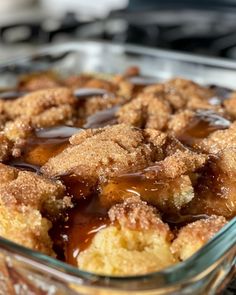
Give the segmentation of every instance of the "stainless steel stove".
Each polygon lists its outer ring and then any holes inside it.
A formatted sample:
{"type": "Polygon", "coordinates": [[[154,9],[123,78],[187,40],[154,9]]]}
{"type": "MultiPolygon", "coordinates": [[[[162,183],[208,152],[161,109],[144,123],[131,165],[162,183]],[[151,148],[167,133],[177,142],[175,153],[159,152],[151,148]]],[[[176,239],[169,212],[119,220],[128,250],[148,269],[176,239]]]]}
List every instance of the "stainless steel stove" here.
{"type": "MultiPolygon", "coordinates": [[[[37,7],[13,15],[9,18],[3,17],[0,21],[0,59],[4,54],[4,46],[12,52],[7,51],[8,57],[13,52],[20,50],[20,54],[25,47],[26,50],[37,45],[60,42],[82,38],[87,38],[107,40],[123,43],[132,43],[149,46],[183,51],[212,56],[216,56],[230,58],[236,58],[236,2],[226,0],[222,3],[230,2],[230,5],[217,5],[205,6],[204,3],[212,3],[215,1],[205,1],[199,0],[197,5],[192,1],[172,1],[166,0],[165,5],[161,4],[156,6],[152,10],[149,6],[145,7],[128,8],[121,11],[113,11],[104,19],[97,19],[92,16],[87,15],[85,16],[75,12],[69,12],[59,17],[37,7]]],[[[156,1],[161,3],[164,1],[156,1]]]]}

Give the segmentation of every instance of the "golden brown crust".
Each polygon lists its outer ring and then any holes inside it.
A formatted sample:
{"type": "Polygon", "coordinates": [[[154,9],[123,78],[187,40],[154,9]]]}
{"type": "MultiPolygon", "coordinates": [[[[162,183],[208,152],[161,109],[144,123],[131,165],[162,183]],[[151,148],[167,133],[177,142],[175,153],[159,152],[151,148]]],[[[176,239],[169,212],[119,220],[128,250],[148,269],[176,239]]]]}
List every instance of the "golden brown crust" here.
{"type": "Polygon", "coordinates": [[[160,178],[170,178],[172,179],[177,177],[183,174],[185,174],[196,171],[198,169],[204,166],[208,158],[206,155],[193,152],[191,150],[185,149],[184,151],[180,150],[178,150],[171,155],[165,158],[163,161],[159,162],[157,166],[150,167],[150,169],[148,169],[146,173],[146,177],[153,178],[157,177],[160,178]]]}
{"type": "Polygon", "coordinates": [[[61,81],[56,73],[51,71],[46,71],[48,72],[38,72],[24,75],[19,78],[18,87],[21,91],[34,91],[42,89],[46,89],[53,88],[57,87],[61,85],[61,81]]]}
{"type": "Polygon", "coordinates": [[[86,118],[89,116],[94,114],[99,111],[110,108],[117,105],[121,105],[125,103],[127,100],[125,97],[113,95],[114,94],[105,94],[102,96],[96,96],[90,97],[81,102],[80,102],[78,110],[78,116],[81,118],[86,118]]]}
{"type": "Polygon", "coordinates": [[[191,109],[206,108],[210,108],[214,109],[214,106],[207,102],[210,97],[214,96],[214,92],[208,88],[200,86],[192,81],[180,78],[176,78],[161,84],[154,85],[146,87],[144,91],[147,93],[152,93],[167,100],[171,105],[175,109],[181,109],[187,107],[191,109]]]}
{"type": "Polygon", "coordinates": [[[31,123],[34,127],[46,127],[51,126],[62,123],[65,123],[72,118],[74,111],[73,107],[76,102],[76,98],[72,94],[70,90],[66,88],[51,88],[53,89],[40,90],[30,93],[22,97],[15,100],[9,101],[5,101],[4,105],[4,109],[8,117],[12,120],[18,117],[23,118],[21,117],[30,119],[31,123]]]}
{"type": "Polygon", "coordinates": [[[126,125],[124,124],[92,130],[87,130],[73,136],[70,140],[71,144],[73,144],[56,157],[50,159],[42,168],[44,174],[51,176],[74,173],[92,182],[97,181],[104,181],[105,179],[122,173],[131,172],[140,167],[144,167],[151,163],[156,154],[155,148],[152,150],[149,142],[145,138],[142,131],[126,125]]]}
{"type": "Polygon", "coordinates": [[[222,215],[228,218],[232,218],[236,213],[236,183],[235,179],[236,175],[236,148],[226,148],[211,159],[206,167],[201,171],[200,176],[195,185],[195,191],[197,192],[197,196],[191,201],[185,209],[185,214],[191,214],[195,215],[200,214],[205,214],[212,215],[210,214],[222,215]]]}
{"type": "Polygon", "coordinates": [[[159,229],[159,230],[163,229],[168,230],[161,220],[157,211],[154,207],[147,205],[147,202],[142,201],[137,197],[126,198],[123,203],[114,205],[108,212],[109,217],[112,223],[117,224],[117,223],[122,227],[126,227],[133,230],[142,230],[159,229]]]}
{"type": "Polygon", "coordinates": [[[3,204],[9,207],[14,206],[20,206],[22,205],[37,209],[49,215],[53,218],[56,218],[58,213],[60,214],[59,209],[64,209],[69,206],[71,206],[71,202],[65,195],[65,188],[60,181],[55,181],[47,179],[32,172],[26,171],[21,171],[2,164],[0,164],[0,197],[2,204],[3,204]]]}
{"type": "Polygon", "coordinates": [[[236,118],[236,92],[233,92],[229,98],[225,100],[223,104],[228,114],[235,120],[236,118]]]}
{"type": "Polygon", "coordinates": [[[213,215],[205,219],[201,219],[195,222],[189,224],[180,229],[179,233],[178,233],[177,237],[172,244],[171,249],[175,256],[182,260],[184,260],[191,256],[213,237],[227,222],[223,216],[217,216],[213,215]]]}
{"type": "Polygon", "coordinates": [[[166,127],[169,117],[171,113],[171,109],[169,103],[161,98],[151,93],[142,93],[135,99],[121,107],[117,113],[119,123],[123,123],[132,125],[141,128],[150,128],[160,130],[164,129],[166,127]]]}
{"type": "Polygon", "coordinates": [[[216,154],[224,149],[232,147],[232,148],[236,147],[236,123],[232,123],[229,129],[223,130],[219,130],[214,132],[204,139],[198,144],[197,143],[197,148],[203,151],[204,152],[212,154],[216,154]]]}

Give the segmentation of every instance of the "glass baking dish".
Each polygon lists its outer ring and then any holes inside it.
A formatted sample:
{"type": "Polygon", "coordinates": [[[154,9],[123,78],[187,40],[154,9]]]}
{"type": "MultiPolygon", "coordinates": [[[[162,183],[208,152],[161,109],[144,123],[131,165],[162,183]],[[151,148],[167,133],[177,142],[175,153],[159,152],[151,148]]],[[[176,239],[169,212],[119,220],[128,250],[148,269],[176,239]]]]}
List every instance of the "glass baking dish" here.
{"type": "MultiPolygon", "coordinates": [[[[234,218],[206,245],[192,257],[181,263],[161,271],[145,275],[132,277],[115,277],[101,276],[81,271],[69,265],[42,254],[23,247],[4,239],[0,237],[0,295],[11,294],[29,295],[27,294],[81,294],[85,295],[96,294],[102,295],[109,294],[191,294],[215,294],[220,292],[235,274],[236,250],[236,218],[234,218]]],[[[192,79],[202,84],[214,84],[225,87],[236,88],[236,62],[221,60],[128,45],[127,46],[103,43],[94,41],[82,41],[78,42],[51,46],[37,50],[29,56],[0,64],[0,71],[1,75],[0,88],[10,88],[14,86],[18,75],[29,72],[52,69],[64,75],[82,72],[93,72],[114,73],[123,72],[128,66],[135,65],[139,66],[143,75],[152,76],[157,81],[176,76],[180,76],[192,79]]]]}

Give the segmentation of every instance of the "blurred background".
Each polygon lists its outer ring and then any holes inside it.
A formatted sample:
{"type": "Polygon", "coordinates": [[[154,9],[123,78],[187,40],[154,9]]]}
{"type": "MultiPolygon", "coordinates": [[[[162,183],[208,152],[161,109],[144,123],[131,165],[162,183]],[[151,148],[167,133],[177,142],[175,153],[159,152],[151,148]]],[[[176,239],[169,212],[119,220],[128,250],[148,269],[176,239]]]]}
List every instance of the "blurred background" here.
{"type": "Polygon", "coordinates": [[[5,59],[14,56],[32,52],[33,49],[39,45],[63,42],[81,39],[94,39],[105,40],[122,43],[132,43],[149,46],[201,54],[209,56],[216,56],[236,59],[236,0],[119,0],[97,0],[93,1],[75,0],[1,0],[0,5],[0,59],[5,59]]]}

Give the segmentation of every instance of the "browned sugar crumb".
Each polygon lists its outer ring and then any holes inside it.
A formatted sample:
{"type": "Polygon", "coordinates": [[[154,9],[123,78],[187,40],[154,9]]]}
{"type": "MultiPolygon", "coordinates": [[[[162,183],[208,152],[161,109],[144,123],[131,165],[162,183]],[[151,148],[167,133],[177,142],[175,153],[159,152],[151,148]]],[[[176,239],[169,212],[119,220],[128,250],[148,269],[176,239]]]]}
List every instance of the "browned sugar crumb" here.
{"type": "Polygon", "coordinates": [[[83,74],[79,75],[74,75],[69,77],[64,81],[65,85],[73,89],[84,88],[94,88],[103,89],[109,92],[114,93],[118,88],[118,86],[111,81],[110,81],[96,77],[92,75],[86,74],[83,74]]]}
{"type": "Polygon", "coordinates": [[[6,161],[10,156],[12,151],[12,144],[7,138],[2,131],[1,133],[0,131],[0,162],[6,161]]]}
{"type": "Polygon", "coordinates": [[[206,167],[202,170],[199,178],[195,185],[195,189],[197,193],[197,195],[189,204],[185,209],[185,214],[191,214],[195,215],[200,214],[206,214],[210,215],[213,214],[222,215],[228,218],[232,218],[236,213],[236,183],[235,179],[236,175],[236,148],[228,148],[217,154],[217,156],[211,159],[206,167]]]}
{"type": "Polygon", "coordinates": [[[175,178],[183,174],[186,174],[194,171],[204,166],[205,163],[208,158],[206,155],[193,152],[187,149],[183,150],[185,151],[178,150],[171,155],[167,157],[162,161],[158,163],[156,167],[154,166],[147,170],[146,175],[147,177],[151,178],[155,177],[162,178],[175,178]]]}
{"type": "Polygon", "coordinates": [[[191,120],[195,115],[195,112],[191,110],[185,109],[187,110],[183,110],[171,116],[169,121],[168,122],[168,132],[172,133],[170,134],[178,135],[178,133],[183,131],[188,125],[191,120]]]}
{"type": "Polygon", "coordinates": [[[55,72],[49,71],[47,72],[32,73],[30,74],[24,75],[19,78],[18,87],[20,90],[27,91],[34,91],[42,89],[54,88],[60,86],[61,82],[59,78],[55,72]]]}
{"type": "Polygon", "coordinates": [[[168,226],[164,224],[161,220],[156,208],[148,205],[147,202],[141,200],[137,197],[131,197],[126,199],[125,199],[123,203],[114,205],[108,212],[110,219],[112,223],[117,224],[117,223],[122,227],[126,227],[130,229],[137,230],[145,230],[156,229],[161,230],[161,229],[166,231],[168,228],[168,226]]]}
{"type": "Polygon", "coordinates": [[[217,216],[213,215],[206,219],[202,219],[184,226],[179,232],[177,237],[174,241],[171,247],[172,252],[179,258],[183,261],[192,255],[213,237],[226,223],[226,219],[222,216],[217,216]]]}
{"type": "Polygon", "coordinates": [[[7,122],[3,131],[4,131],[4,135],[12,142],[17,144],[18,141],[22,139],[24,139],[32,135],[33,131],[33,130],[30,118],[26,118],[22,117],[24,118],[18,118],[13,121],[11,121],[7,122]]]}
{"type": "Polygon", "coordinates": [[[102,76],[101,75],[91,74],[92,75],[86,74],[81,74],[83,75],[78,75],[72,76],[66,79],[65,81],[65,85],[73,89],[85,88],[102,89],[106,91],[110,94],[114,94],[116,96],[120,96],[126,98],[126,99],[131,98],[133,91],[133,85],[127,80],[126,80],[124,76],[118,75],[111,76],[102,78],[98,76],[102,76]]]}
{"type": "Polygon", "coordinates": [[[0,198],[2,203],[8,206],[15,206],[22,205],[29,206],[44,212],[50,215],[54,218],[59,214],[60,209],[65,209],[65,207],[71,206],[70,200],[66,197],[64,197],[65,193],[65,188],[60,181],[55,181],[47,179],[32,172],[26,171],[21,171],[2,164],[0,164],[0,198]]]}
{"type": "Polygon", "coordinates": [[[92,115],[98,111],[99,111],[110,108],[116,105],[120,105],[126,102],[127,100],[126,98],[122,96],[118,96],[111,94],[104,94],[103,96],[99,96],[89,97],[89,98],[82,101],[79,106],[78,111],[78,116],[81,118],[85,118],[88,116],[92,115]]]}
{"type": "Polygon", "coordinates": [[[116,75],[112,77],[112,82],[116,84],[118,88],[118,89],[116,92],[117,95],[123,97],[127,101],[132,98],[135,94],[136,93],[135,89],[135,85],[133,85],[130,81],[126,79],[126,76],[118,75],[116,75]]]}
{"type": "Polygon", "coordinates": [[[232,118],[233,119],[235,120],[236,118],[236,92],[233,92],[229,98],[225,100],[224,100],[223,104],[227,112],[232,118]]]}
{"type": "Polygon", "coordinates": [[[232,147],[236,147],[236,123],[232,123],[229,129],[223,130],[219,130],[214,132],[204,139],[198,144],[197,143],[197,148],[198,148],[203,151],[203,152],[216,154],[226,148],[232,147]]]}
{"type": "Polygon", "coordinates": [[[120,123],[124,123],[132,125],[137,127],[144,128],[149,128],[161,130],[166,127],[169,117],[171,113],[171,109],[168,102],[151,93],[142,93],[135,99],[121,107],[117,113],[118,121],[120,123]]]}
{"type": "Polygon", "coordinates": [[[197,84],[192,81],[180,78],[176,78],[161,84],[152,85],[147,87],[143,90],[147,93],[152,93],[167,100],[171,105],[175,109],[181,109],[187,106],[191,109],[206,108],[215,108],[211,104],[206,101],[211,97],[214,96],[214,92],[210,88],[203,87],[197,84]]]}
{"type": "Polygon", "coordinates": [[[137,66],[131,66],[127,68],[124,73],[124,76],[129,77],[135,76],[139,76],[140,74],[140,68],[137,66]]]}
{"type": "Polygon", "coordinates": [[[15,157],[19,157],[21,155],[21,151],[23,147],[24,147],[26,142],[25,139],[31,135],[32,133],[32,128],[31,124],[30,119],[26,118],[19,118],[15,120],[7,122],[5,125],[4,129],[0,134],[0,162],[4,162],[8,160],[11,156],[15,157]]]}
{"type": "Polygon", "coordinates": [[[35,127],[46,127],[62,123],[66,123],[68,120],[72,119],[74,112],[73,108],[76,102],[76,98],[75,98],[70,90],[66,88],[51,88],[53,89],[39,90],[31,93],[15,100],[9,101],[5,101],[4,105],[4,109],[9,118],[13,120],[18,117],[28,118],[31,120],[31,124],[35,127]]]}
{"type": "Polygon", "coordinates": [[[42,168],[43,173],[50,176],[60,175],[70,173],[74,173],[80,176],[84,179],[92,182],[97,181],[103,181],[107,178],[123,173],[135,171],[141,167],[145,167],[157,157],[158,150],[153,147],[151,148],[150,144],[147,140],[144,132],[133,127],[123,124],[114,126],[84,131],[73,136],[70,140],[71,146],[55,157],[50,159],[42,168]]]}

